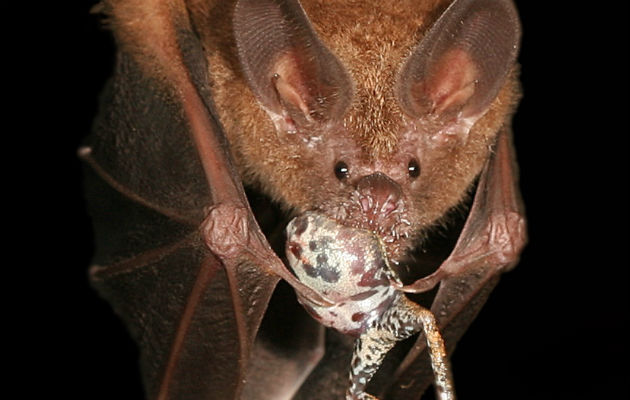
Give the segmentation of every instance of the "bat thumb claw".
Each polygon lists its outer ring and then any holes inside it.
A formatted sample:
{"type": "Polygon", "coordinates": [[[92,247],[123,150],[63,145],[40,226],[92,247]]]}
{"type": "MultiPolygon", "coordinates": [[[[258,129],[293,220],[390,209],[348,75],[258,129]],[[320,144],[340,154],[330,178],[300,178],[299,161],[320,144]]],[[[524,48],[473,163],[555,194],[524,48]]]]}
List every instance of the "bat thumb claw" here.
{"type": "Polygon", "coordinates": [[[391,279],[390,284],[394,289],[399,290],[399,291],[404,289],[404,287],[403,283],[397,280],[392,280],[391,279]]]}
{"type": "Polygon", "coordinates": [[[394,286],[398,290],[408,293],[421,293],[426,292],[432,289],[442,280],[447,277],[447,274],[441,266],[437,271],[408,285],[394,286]]]}

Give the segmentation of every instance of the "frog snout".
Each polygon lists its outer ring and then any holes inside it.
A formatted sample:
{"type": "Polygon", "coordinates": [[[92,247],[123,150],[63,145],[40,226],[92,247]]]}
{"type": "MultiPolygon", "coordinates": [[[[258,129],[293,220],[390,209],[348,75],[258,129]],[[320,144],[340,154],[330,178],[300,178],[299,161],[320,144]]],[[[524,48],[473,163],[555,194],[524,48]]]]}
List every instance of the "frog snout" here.
{"type": "Polygon", "coordinates": [[[356,185],[357,190],[360,195],[360,203],[363,213],[373,215],[387,216],[393,211],[398,208],[401,201],[402,191],[400,185],[386,175],[380,172],[377,172],[360,178],[356,185]]]}

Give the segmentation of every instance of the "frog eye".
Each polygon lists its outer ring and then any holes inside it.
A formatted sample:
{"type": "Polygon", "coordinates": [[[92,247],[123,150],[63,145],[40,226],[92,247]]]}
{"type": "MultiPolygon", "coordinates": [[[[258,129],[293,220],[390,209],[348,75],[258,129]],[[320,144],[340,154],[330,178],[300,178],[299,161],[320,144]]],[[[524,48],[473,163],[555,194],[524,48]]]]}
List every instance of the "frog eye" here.
{"type": "Polygon", "coordinates": [[[349,168],[347,164],[343,161],[339,161],[335,164],[334,168],[334,172],[336,177],[341,181],[342,181],[348,178],[349,174],[349,168]]]}
{"type": "Polygon", "coordinates": [[[417,178],[420,174],[420,166],[418,161],[414,158],[413,158],[409,161],[408,166],[408,172],[409,176],[413,179],[417,178]]]}

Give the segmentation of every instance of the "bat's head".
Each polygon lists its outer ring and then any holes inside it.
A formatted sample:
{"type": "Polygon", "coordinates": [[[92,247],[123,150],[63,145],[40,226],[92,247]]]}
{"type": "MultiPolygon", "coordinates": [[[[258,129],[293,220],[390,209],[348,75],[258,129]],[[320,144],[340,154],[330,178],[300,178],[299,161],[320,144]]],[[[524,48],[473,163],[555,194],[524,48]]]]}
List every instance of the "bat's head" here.
{"type": "Polygon", "coordinates": [[[246,172],[262,185],[273,197],[299,211],[316,209],[347,225],[366,228],[379,233],[389,247],[391,257],[397,258],[429,227],[463,199],[488,156],[497,132],[506,121],[513,108],[517,92],[513,71],[520,33],[516,12],[510,0],[456,0],[452,4],[436,1],[396,2],[354,2],[352,6],[331,2],[320,5],[304,0],[304,8],[296,1],[260,1],[240,0],[236,6],[234,28],[240,63],[248,84],[271,123],[262,128],[251,123],[251,135],[244,133],[246,144],[238,146],[239,156],[258,160],[246,172]]]}

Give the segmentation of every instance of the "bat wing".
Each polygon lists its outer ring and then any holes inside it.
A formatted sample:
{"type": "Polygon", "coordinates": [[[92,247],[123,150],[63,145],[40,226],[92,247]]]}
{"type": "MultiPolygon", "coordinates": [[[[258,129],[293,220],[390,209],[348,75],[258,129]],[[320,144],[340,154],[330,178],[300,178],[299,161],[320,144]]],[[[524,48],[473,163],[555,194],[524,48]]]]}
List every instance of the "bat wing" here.
{"type": "Polygon", "coordinates": [[[284,399],[292,393],[321,354],[322,329],[313,320],[298,316],[288,322],[284,334],[294,334],[298,339],[285,341],[282,352],[274,350],[274,320],[262,324],[269,329],[261,333],[261,321],[280,277],[295,281],[271,249],[252,215],[239,179],[231,161],[228,144],[215,117],[205,74],[207,70],[201,45],[189,26],[184,4],[155,5],[148,11],[145,3],[135,2],[128,18],[137,18],[148,12],[153,16],[152,23],[141,28],[142,34],[126,30],[124,17],[111,11],[119,51],[115,75],[105,92],[100,113],[91,136],[79,154],[87,162],[86,185],[97,244],[91,275],[93,285],[121,317],[140,348],[140,363],[147,399],[211,398],[234,399],[253,392],[266,394],[254,398],[284,399]]]}
{"type": "MultiPolygon", "coordinates": [[[[482,308],[501,275],[517,263],[519,255],[527,240],[524,212],[519,190],[515,154],[512,143],[511,132],[505,128],[498,136],[494,151],[482,172],[470,212],[457,242],[451,254],[434,274],[401,289],[410,292],[423,291],[438,281],[442,281],[431,308],[439,323],[449,352],[454,350],[455,345],[482,308]]],[[[397,369],[388,389],[386,398],[399,399],[417,399],[426,389],[433,374],[431,368],[424,338],[420,337],[397,369]]]]}

